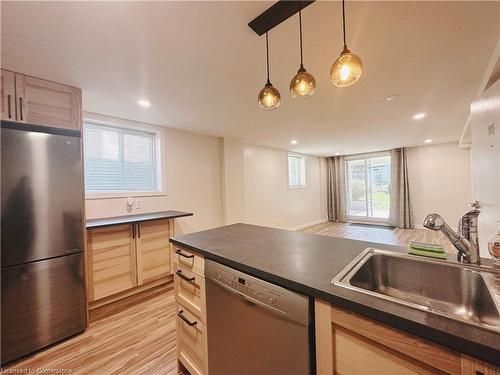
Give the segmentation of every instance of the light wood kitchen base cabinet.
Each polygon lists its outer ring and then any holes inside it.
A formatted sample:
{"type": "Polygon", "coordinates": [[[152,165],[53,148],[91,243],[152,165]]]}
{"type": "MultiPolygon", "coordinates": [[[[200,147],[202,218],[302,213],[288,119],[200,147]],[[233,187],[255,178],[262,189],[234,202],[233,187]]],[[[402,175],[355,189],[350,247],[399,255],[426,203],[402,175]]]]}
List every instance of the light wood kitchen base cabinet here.
{"type": "Polygon", "coordinates": [[[87,229],[87,260],[88,298],[91,303],[90,308],[99,306],[158,285],[165,282],[171,274],[171,263],[169,238],[172,224],[170,219],[160,219],[144,222],[116,225],[87,229]]]}
{"type": "Polygon", "coordinates": [[[350,312],[336,308],[324,301],[316,300],[315,305],[316,341],[316,351],[317,371],[318,375],[334,374],[351,375],[398,375],[431,374],[482,375],[500,375],[499,369],[485,363],[417,337],[350,312]]]}
{"type": "Polygon", "coordinates": [[[137,274],[138,284],[141,285],[171,274],[170,244],[169,239],[171,231],[169,218],[137,223],[137,234],[136,238],[137,244],[137,274]]]}
{"type": "Polygon", "coordinates": [[[1,118],[7,120],[75,130],[81,130],[82,126],[82,103],[81,90],[77,88],[34,77],[1,69],[1,76],[1,118]]]}
{"type": "Polygon", "coordinates": [[[15,75],[13,72],[1,69],[0,78],[0,94],[1,116],[2,120],[16,121],[15,84],[15,75]]]}
{"type": "Polygon", "coordinates": [[[89,299],[93,301],[118,293],[131,288],[137,285],[135,251],[135,240],[132,225],[128,224],[109,227],[97,228],[89,231],[87,238],[87,248],[89,252],[91,269],[90,275],[90,292],[89,299]]]}
{"type": "Polygon", "coordinates": [[[205,283],[204,264],[204,258],[188,250],[182,248],[174,247],[172,255],[174,270],[174,287],[177,306],[177,320],[176,325],[177,347],[177,358],[188,370],[193,375],[208,375],[207,334],[205,283]]]}

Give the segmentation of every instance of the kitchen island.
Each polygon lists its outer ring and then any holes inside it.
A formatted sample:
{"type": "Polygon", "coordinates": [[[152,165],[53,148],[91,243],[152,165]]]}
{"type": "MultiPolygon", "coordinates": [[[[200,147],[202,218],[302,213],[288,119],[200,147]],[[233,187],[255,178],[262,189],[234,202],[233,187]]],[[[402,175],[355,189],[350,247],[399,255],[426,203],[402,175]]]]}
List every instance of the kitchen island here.
{"type": "Polygon", "coordinates": [[[380,298],[333,285],[330,280],[336,275],[365,249],[370,247],[399,252],[406,252],[404,248],[393,246],[303,233],[244,224],[236,224],[214,229],[170,238],[175,247],[185,250],[290,290],[315,298],[317,308],[322,303],[344,312],[356,314],[356,317],[366,318],[381,325],[425,340],[432,345],[436,344],[455,353],[461,353],[487,362],[496,366],[500,366],[500,335],[498,331],[488,330],[449,318],[388,301],[380,298]]]}

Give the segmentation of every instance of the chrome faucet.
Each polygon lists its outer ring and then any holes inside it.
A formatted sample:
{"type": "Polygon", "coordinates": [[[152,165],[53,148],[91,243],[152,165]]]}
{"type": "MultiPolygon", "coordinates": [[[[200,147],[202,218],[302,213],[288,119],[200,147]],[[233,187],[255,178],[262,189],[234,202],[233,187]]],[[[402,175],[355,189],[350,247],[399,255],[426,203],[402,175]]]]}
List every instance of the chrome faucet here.
{"type": "Polygon", "coordinates": [[[480,265],[480,261],[478,235],[478,218],[480,211],[478,202],[474,201],[473,203],[469,203],[468,206],[473,208],[461,217],[458,223],[458,234],[450,228],[439,214],[433,213],[426,216],[423,223],[423,226],[429,229],[442,232],[452,243],[458,251],[457,258],[458,262],[480,265]]]}

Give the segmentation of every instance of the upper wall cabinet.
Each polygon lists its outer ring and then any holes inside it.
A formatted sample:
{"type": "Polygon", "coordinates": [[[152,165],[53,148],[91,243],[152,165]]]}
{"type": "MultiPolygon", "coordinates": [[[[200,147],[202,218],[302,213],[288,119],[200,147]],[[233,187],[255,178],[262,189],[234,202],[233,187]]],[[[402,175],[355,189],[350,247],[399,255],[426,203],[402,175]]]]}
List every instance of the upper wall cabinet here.
{"type": "Polygon", "coordinates": [[[76,130],[81,130],[82,120],[81,95],[81,90],[76,88],[45,80],[8,71],[2,70],[2,119],[6,119],[15,121],[76,130]]]}
{"type": "Polygon", "coordinates": [[[12,72],[4,70],[1,70],[0,91],[1,113],[1,119],[14,121],[16,120],[15,95],[15,74],[12,72]]]}

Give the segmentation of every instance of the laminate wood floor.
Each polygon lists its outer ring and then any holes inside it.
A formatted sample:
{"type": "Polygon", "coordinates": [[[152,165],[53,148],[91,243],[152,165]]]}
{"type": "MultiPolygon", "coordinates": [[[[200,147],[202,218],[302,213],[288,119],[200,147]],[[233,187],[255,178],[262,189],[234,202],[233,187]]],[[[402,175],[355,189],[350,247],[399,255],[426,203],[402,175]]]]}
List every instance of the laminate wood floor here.
{"type": "Polygon", "coordinates": [[[26,372],[13,372],[11,373],[82,374],[102,375],[119,374],[145,374],[149,375],[182,374],[188,374],[177,361],[176,354],[175,326],[176,322],[176,310],[174,300],[173,284],[169,283],[167,287],[149,298],[126,308],[112,315],[100,318],[90,324],[89,328],[83,333],[73,337],[15,363],[10,364],[4,369],[22,369],[26,372]],[[38,372],[34,369],[64,369],[59,372],[38,372]],[[33,369],[31,373],[26,369],[33,369]]]}
{"type": "Polygon", "coordinates": [[[426,229],[404,229],[396,228],[392,230],[378,227],[360,226],[349,225],[349,223],[339,223],[327,222],[302,229],[301,231],[309,233],[360,240],[379,243],[405,246],[412,240],[422,242],[442,244],[447,253],[457,253],[454,247],[451,243],[441,232],[437,232],[426,229]]]}

